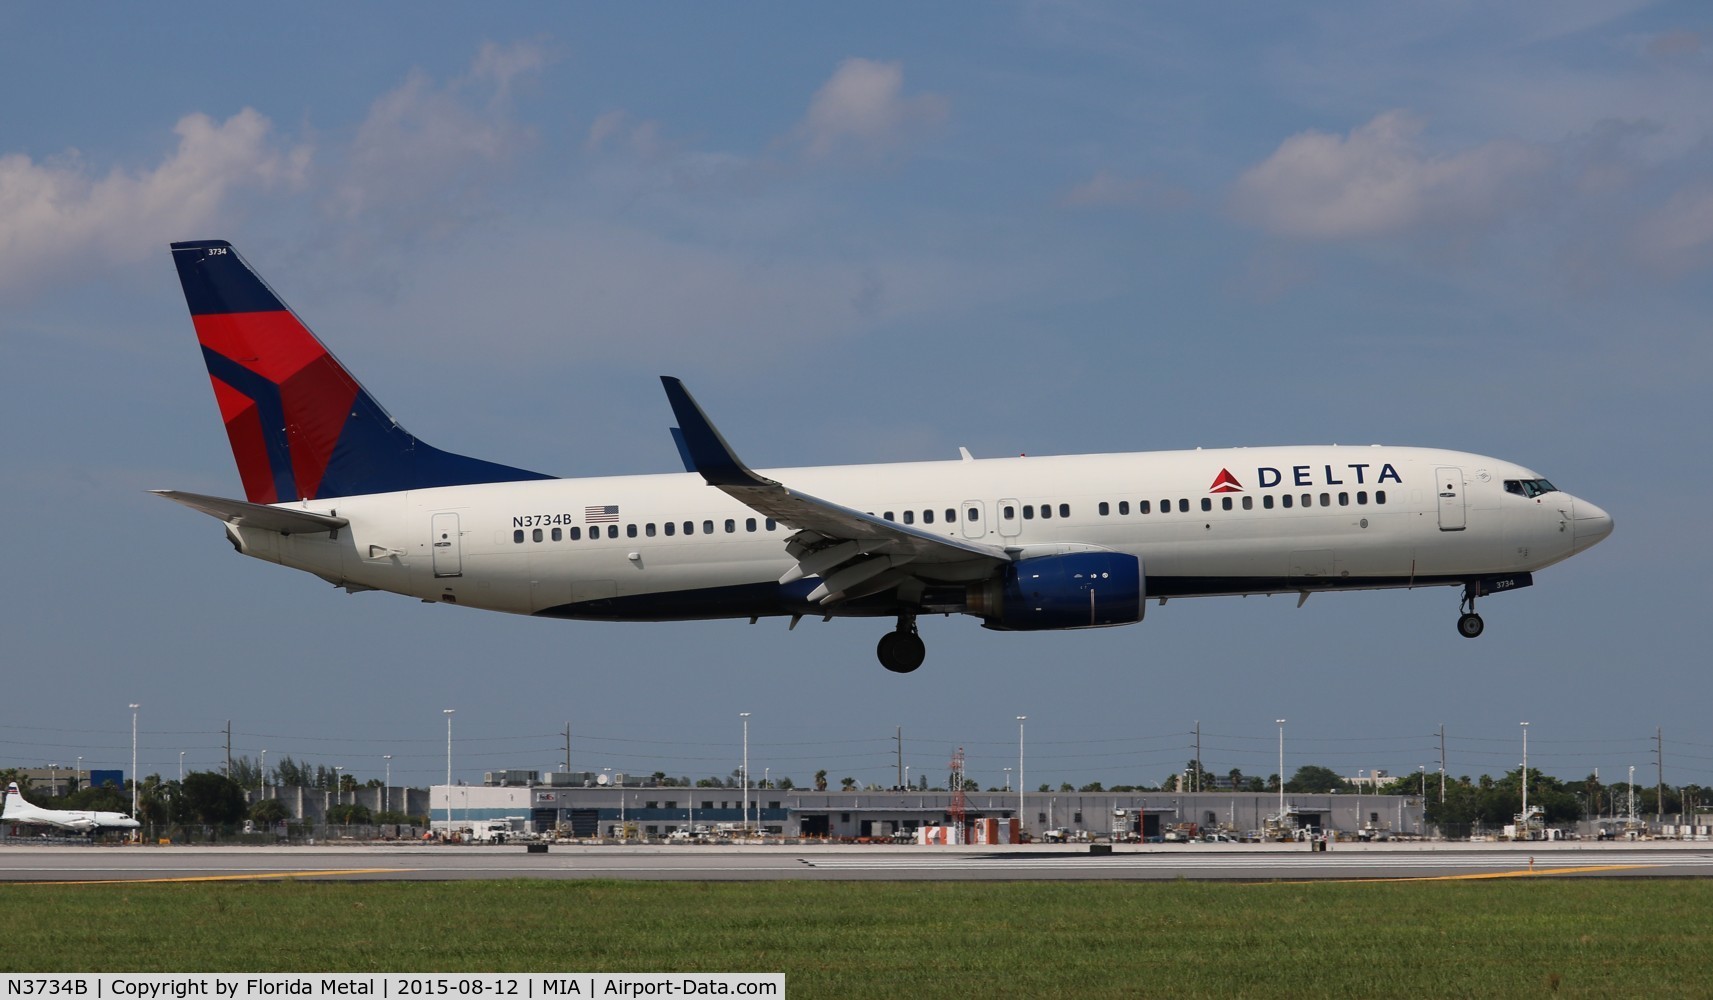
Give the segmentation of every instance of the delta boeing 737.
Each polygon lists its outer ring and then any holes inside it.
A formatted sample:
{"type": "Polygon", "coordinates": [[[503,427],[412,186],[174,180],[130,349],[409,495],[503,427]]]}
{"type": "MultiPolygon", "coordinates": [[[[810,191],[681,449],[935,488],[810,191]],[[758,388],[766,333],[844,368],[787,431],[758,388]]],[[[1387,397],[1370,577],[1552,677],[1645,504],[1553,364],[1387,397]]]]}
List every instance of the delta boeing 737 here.
{"type": "Polygon", "coordinates": [[[1384,588],[1459,587],[1463,593],[1457,630],[1471,639],[1483,632],[1476,599],[1531,585],[1536,572],[1597,544],[1614,528],[1607,513],[1519,464],[1473,454],[1427,448],[1304,446],[987,459],[755,470],[746,467],[678,378],[662,377],[686,473],[566,479],[440,451],[415,437],[385,411],[225,240],[172,243],[172,253],[243,486],[244,501],[166,490],[158,494],[219,519],[237,552],[314,574],[350,592],[383,590],[436,603],[555,618],[637,622],[781,616],[894,618],[876,653],[887,670],[909,673],[925,659],[916,621],[923,614],[968,614],[995,630],[1034,632],[1139,623],[1149,600],[1222,595],[1293,594],[1384,588]]]}

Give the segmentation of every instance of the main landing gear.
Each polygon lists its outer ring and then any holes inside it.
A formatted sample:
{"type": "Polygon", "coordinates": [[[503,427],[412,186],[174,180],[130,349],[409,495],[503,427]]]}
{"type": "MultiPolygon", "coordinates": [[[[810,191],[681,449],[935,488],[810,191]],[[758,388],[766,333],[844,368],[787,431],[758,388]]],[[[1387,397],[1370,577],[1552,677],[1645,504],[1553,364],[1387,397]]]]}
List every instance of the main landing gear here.
{"type": "Polygon", "coordinates": [[[1457,628],[1460,634],[1467,638],[1476,638],[1484,632],[1484,623],[1480,615],[1474,612],[1477,584],[1471,583],[1465,585],[1464,595],[1460,609],[1463,613],[1458,617],[1457,628]]]}
{"type": "Polygon", "coordinates": [[[896,629],[884,635],[877,644],[877,655],[881,664],[890,671],[898,673],[909,673],[920,667],[925,658],[925,646],[917,631],[915,614],[900,614],[896,629]]]}

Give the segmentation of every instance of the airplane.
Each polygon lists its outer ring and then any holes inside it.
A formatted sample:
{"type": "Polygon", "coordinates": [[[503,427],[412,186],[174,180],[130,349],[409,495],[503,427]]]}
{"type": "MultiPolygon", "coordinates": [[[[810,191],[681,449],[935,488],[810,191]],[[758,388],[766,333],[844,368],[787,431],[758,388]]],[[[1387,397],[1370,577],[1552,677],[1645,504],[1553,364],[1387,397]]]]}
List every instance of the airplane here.
{"type": "Polygon", "coordinates": [[[7,786],[3,810],[0,810],[0,822],[23,824],[47,825],[92,834],[104,828],[137,829],[140,825],[138,821],[123,813],[106,811],[45,809],[34,805],[25,800],[16,781],[7,786]]]}
{"type": "Polygon", "coordinates": [[[962,447],[957,460],[760,470],[746,466],[679,379],[662,375],[684,473],[567,479],[443,451],[411,434],[372,397],[225,240],[171,243],[171,251],[244,489],[245,500],[168,490],[152,492],[223,521],[228,540],[239,553],[313,574],[349,592],[385,591],[438,603],[551,618],[642,622],[719,619],[878,617],[896,621],[876,646],[883,667],[908,674],[925,660],[918,616],[964,614],[1002,632],[1075,629],[1142,622],[1147,602],[1199,596],[1295,594],[1390,588],[1461,587],[1458,633],[1472,639],[1484,631],[1476,599],[1533,585],[1534,573],[1587,549],[1611,534],[1613,518],[1522,465],[1461,451],[1398,447],[1300,446],[977,459],[962,447]]]}

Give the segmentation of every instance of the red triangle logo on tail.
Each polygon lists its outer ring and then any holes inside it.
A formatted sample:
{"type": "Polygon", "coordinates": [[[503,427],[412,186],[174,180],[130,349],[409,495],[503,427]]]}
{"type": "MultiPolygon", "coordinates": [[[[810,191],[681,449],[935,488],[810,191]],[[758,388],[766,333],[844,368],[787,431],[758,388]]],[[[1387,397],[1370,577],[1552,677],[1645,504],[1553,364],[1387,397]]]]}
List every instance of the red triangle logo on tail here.
{"type": "Polygon", "coordinates": [[[1209,490],[1210,493],[1222,493],[1243,492],[1243,488],[1235,477],[1227,470],[1222,468],[1209,490]]]}

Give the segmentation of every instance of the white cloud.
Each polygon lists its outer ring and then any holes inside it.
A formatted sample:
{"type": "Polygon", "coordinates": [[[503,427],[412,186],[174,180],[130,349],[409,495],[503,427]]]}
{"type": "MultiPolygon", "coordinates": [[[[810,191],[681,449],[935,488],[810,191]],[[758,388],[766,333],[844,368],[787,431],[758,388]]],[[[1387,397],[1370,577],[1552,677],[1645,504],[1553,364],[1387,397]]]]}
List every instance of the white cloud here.
{"type": "Polygon", "coordinates": [[[271,122],[248,107],[221,123],[201,113],[185,116],[175,125],[178,147],[157,168],[134,173],[115,166],[105,177],[94,178],[76,150],[41,164],[22,154],[0,156],[0,283],[0,296],[32,287],[41,277],[78,259],[132,261],[160,251],[169,240],[199,237],[221,216],[231,194],[238,189],[295,186],[304,178],[313,151],[305,144],[282,150],[270,142],[271,122]]]}
{"type": "Polygon", "coordinates": [[[805,155],[812,159],[824,159],[843,152],[871,158],[891,151],[917,131],[943,123],[948,115],[948,101],[941,95],[926,92],[908,96],[903,93],[903,71],[900,62],[880,62],[854,57],[845,59],[831,77],[814,95],[805,117],[789,136],[802,145],[805,155]]]}
{"type": "Polygon", "coordinates": [[[1246,171],[1237,181],[1230,202],[1231,211],[1242,221],[1275,234],[1290,237],[1333,240],[1383,236],[1449,223],[1484,222],[1505,211],[1521,193],[1519,184],[1551,168],[1553,158],[1541,148],[1509,140],[1495,140],[1454,155],[1433,155],[1418,148],[1423,122],[1406,111],[1396,110],[1381,114],[1344,137],[1312,130],[1287,138],[1268,159],[1246,171]]]}
{"type": "Polygon", "coordinates": [[[1193,199],[1189,191],[1172,183],[1146,176],[1125,176],[1101,169],[1087,180],[1069,189],[1059,199],[1061,206],[1069,208],[1117,208],[1172,209],[1186,207],[1193,199]]]}
{"type": "Polygon", "coordinates": [[[348,217],[369,213],[404,215],[431,226],[449,210],[461,215],[455,205],[484,172],[507,161],[534,139],[531,131],[515,123],[504,105],[510,86],[519,76],[540,71],[547,60],[537,47],[525,44],[504,48],[488,43],[482,47],[466,75],[441,86],[419,71],[412,71],[403,83],[374,101],[352,140],[333,203],[339,213],[348,217]],[[440,211],[426,208],[437,203],[440,211]]]}
{"type": "Polygon", "coordinates": [[[1632,234],[1632,241],[1639,257],[1670,276],[1706,266],[1713,261],[1713,186],[1702,184],[1676,192],[1661,208],[1638,222],[1632,234]]]}

